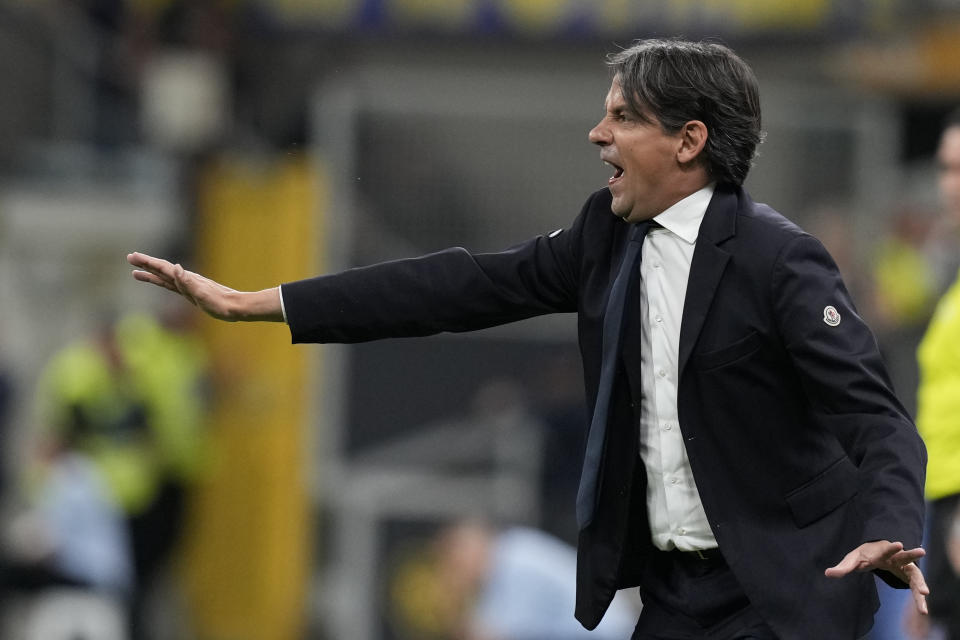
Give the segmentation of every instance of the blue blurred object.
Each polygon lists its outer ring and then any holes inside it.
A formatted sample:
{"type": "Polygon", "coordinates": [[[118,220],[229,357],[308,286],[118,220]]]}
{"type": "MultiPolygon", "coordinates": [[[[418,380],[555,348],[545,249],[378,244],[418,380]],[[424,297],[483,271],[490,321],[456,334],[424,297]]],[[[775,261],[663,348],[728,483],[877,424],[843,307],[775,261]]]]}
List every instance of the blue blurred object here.
{"type": "Polygon", "coordinates": [[[911,592],[907,589],[891,589],[883,583],[877,577],[877,587],[881,602],[881,606],[876,615],[873,629],[868,636],[869,640],[910,640],[903,629],[903,618],[906,607],[911,599],[911,592]]]}

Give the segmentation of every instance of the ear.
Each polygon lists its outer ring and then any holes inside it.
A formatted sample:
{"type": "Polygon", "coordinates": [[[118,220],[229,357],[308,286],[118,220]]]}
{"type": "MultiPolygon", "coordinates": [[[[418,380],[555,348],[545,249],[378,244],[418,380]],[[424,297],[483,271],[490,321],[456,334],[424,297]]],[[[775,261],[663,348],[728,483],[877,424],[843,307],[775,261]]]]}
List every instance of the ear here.
{"type": "Polygon", "coordinates": [[[698,159],[706,143],[708,136],[708,132],[706,126],[702,121],[696,120],[691,120],[684,124],[679,133],[680,144],[677,154],[677,159],[679,163],[684,164],[690,163],[698,159]]]}

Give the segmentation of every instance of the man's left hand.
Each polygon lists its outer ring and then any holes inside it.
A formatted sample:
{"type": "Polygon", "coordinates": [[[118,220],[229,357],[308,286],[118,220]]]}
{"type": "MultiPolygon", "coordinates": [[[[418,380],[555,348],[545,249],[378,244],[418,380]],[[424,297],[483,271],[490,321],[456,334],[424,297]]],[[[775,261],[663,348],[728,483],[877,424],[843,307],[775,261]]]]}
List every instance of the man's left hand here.
{"type": "Polygon", "coordinates": [[[849,553],[836,566],[826,569],[825,576],[832,578],[841,578],[855,571],[860,572],[878,570],[888,571],[909,585],[917,610],[922,614],[928,614],[926,598],[929,593],[923,574],[915,562],[925,555],[924,549],[920,548],[905,550],[902,543],[883,540],[865,543],[849,553]]]}

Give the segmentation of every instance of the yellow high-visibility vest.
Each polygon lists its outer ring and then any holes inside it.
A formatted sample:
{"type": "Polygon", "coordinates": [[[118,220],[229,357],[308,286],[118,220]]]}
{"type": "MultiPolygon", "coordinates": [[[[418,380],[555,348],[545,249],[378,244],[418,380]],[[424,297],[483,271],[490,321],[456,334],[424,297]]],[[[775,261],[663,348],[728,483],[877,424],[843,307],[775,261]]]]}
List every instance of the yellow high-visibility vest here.
{"type": "Polygon", "coordinates": [[[918,404],[917,426],[927,446],[928,460],[926,483],[926,498],[932,500],[960,492],[960,277],[940,300],[918,351],[920,370],[920,383],[917,396],[918,404]]]}

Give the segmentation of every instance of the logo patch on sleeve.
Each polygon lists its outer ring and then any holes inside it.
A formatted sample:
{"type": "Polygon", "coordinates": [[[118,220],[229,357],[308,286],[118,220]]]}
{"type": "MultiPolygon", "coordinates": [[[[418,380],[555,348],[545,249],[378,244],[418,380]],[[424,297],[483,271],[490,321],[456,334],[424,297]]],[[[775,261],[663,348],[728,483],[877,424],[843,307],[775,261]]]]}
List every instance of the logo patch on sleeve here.
{"type": "Polygon", "coordinates": [[[841,321],[841,317],[838,311],[832,306],[827,305],[824,309],[823,314],[823,319],[826,324],[833,327],[839,325],[841,321]]]}

